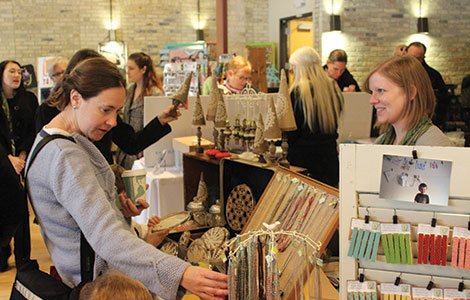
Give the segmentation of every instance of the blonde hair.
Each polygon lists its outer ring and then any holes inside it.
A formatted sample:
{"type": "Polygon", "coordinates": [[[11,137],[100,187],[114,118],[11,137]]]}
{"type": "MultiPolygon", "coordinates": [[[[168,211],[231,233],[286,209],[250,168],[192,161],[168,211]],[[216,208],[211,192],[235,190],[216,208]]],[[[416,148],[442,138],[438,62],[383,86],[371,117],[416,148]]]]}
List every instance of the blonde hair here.
{"type": "Polygon", "coordinates": [[[252,68],[251,64],[248,60],[241,56],[237,56],[233,58],[232,58],[228,64],[228,70],[232,70],[235,74],[236,73],[241,70],[246,69],[251,73],[252,68]]]}
{"type": "Polygon", "coordinates": [[[116,271],[114,271],[100,276],[92,282],[86,284],[81,290],[79,300],[153,300],[151,294],[143,284],[123,274],[116,271]]]}
{"type": "Polygon", "coordinates": [[[64,69],[67,67],[68,63],[68,59],[64,57],[56,57],[47,63],[47,73],[50,78],[52,78],[53,72],[54,67],[61,64],[64,65],[64,69]]]}
{"type": "Polygon", "coordinates": [[[296,50],[290,57],[289,62],[293,67],[294,75],[294,79],[290,89],[290,93],[295,92],[299,93],[302,107],[305,118],[305,124],[313,131],[318,130],[323,133],[335,133],[337,129],[339,119],[343,104],[343,97],[336,82],[327,76],[320,63],[320,58],[317,52],[311,47],[303,47],[296,50]]]}
{"type": "MultiPolygon", "coordinates": [[[[398,86],[404,89],[407,101],[401,117],[407,120],[406,125],[408,130],[415,127],[426,116],[432,118],[434,114],[434,110],[436,103],[435,95],[433,91],[430,79],[426,71],[418,59],[412,56],[407,55],[403,56],[396,56],[386,60],[373,69],[367,76],[364,83],[365,92],[372,93],[369,87],[369,82],[372,75],[377,73],[385,77],[398,86]],[[416,98],[410,99],[414,92],[414,88],[416,88],[416,98]]],[[[380,124],[381,133],[389,128],[390,124],[380,124]]]]}

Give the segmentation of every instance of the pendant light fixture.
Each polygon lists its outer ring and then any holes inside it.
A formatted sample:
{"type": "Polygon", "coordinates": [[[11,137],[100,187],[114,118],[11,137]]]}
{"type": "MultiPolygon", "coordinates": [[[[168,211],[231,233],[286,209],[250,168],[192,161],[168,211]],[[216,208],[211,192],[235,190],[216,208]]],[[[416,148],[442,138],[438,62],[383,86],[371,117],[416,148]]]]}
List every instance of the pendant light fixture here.
{"type": "Polygon", "coordinates": [[[429,32],[428,22],[428,18],[426,17],[422,17],[422,0],[419,0],[419,15],[417,23],[417,29],[418,33],[428,34],[429,32]]]}
{"type": "Polygon", "coordinates": [[[335,15],[334,10],[334,0],[331,0],[331,6],[330,25],[330,31],[341,31],[341,22],[340,15],[335,15]]]}
{"type": "Polygon", "coordinates": [[[197,17],[198,17],[196,33],[196,40],[199,41],[204,41],[204,32],[202,28],[201,29],[200,16],[200,0],[197,0],[197,17]]]}
{"type": "Polygon", "coordinates": [[[115,63],[125,77],[126,72],[127,56],[127,48],[126,44],[122,41],[117,41],[116,36],[116,31],[117,25],[113,19],[113,5],[112,0],[109,0],[109,24],[105,24],[108,30],[108,35],[103,41],[98,44],[98,52],[104,56],[111,61],[115,63]]]}

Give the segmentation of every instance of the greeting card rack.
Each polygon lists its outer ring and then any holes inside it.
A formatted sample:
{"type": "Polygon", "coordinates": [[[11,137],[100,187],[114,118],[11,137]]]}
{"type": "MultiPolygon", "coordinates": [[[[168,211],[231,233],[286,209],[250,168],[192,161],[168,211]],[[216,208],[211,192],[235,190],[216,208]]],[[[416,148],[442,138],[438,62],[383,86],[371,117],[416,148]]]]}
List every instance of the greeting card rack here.
{"type": "Polygon", "coordinates": [[[431,280],[436,288],[457,288],[461,282],[466,288],[470,287],[470,270],[452,267],[452,228],[456,226],[468,228],[470,213],[470,186],[467,175],[470,164],[470,149],[453,147],[396,146],[341,144],[340,149],[340,278],[340,299],[347,299],[347,282],[351,280],[358,280],[362,273],[366,280],[375,280],[379,283],[393,283],[398,276],[402,282],[415,286],[426,287],[431,280]],[[452,161],[452,168],[450,182],[448,206],[443,206],[401,201],[380,199],[379,194],[383,154],[412,157],[414,149],[419,158],[452,161]],[[384,253],[384,248],[380,244],[375,261],[355,258],[348,255],[351,224],[351,218],[365,219],[367,215],[370,221],[385,223],[391,223],[395,214],[398,218],[398,223],[406,223],[411,225],[412,264],[388,263],[384,253]],[[451,230],[447,245],[446,258],[441,265],[417,264],[418,246],[417,224],[431,224],[433,217],[438,225],[449,226],[451,230]]]}

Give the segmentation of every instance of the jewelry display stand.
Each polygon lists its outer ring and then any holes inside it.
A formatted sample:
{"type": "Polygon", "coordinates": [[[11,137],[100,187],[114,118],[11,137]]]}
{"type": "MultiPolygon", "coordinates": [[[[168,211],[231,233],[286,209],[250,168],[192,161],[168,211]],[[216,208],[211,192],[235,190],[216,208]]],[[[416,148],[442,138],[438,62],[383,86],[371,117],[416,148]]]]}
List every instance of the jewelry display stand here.
{"type": "MultiPolygon", "coordinates": [[[[339,220],[338,190],[327,185],[280,166],[276,171],[243,229],[242,234],[262,230],[263,223],[270,224],[280,221],[277,231],[292,231],[306,236],[318,244],[317,258],[321,256],[338,226],[339,220]]],[[[297,299],[295,295],[300,295],[300,289],[303,285],[302,278],[308,277],[307,272],[314,269],[315,264],[322,264],[319,260],[310,261],[308,268],[305,262],[305,257],[311,257],[313,253],[313,247],[304,256],[299,255],[298,247],[287,235],[277,240],[278,252],[276,257],[279,268],[279,286],[283,293],[282,299],[297,299]]]]}
{"type": "Polygon", "coordinates": [[[348,299],[347,288],[347,281],[356,280],[364,275],[365,280],[375,280],[379,286],[383,283],[393,283],[399,276],[402,283],[425,288],[432,281],[435,288],[450,289],[456,289],[462,282],[467,290],[470,285],[470,271],[458,268],[452,268],[451,260],[452,254],[452,238],[447,239],[447,258],[442,265],[418,264],[418,224],[430,224],[432,219],[436,219],[438,225],[450,226],[452,235],[452,228],[456,226],[468,228],[470,209],[470,186],[468,182],[468,167],[470,163],[470,149],[455,147],[442,147],[340,144],[340,193],[341,197],[340,218],[340,299],[348,299]],[[380,182],[382,171],[383,154],[412,157],[413,149],[417,152],[419,158],[448,161],[452,161],[448,206],[443,206],[402,201],[387,200],[379,198],[380,182]],[[398,218],[398,223],[404,223],[411,224],[412,264],[387,263],[382,244],[378,248],[376,260],[356,259],[348,255],[351,218],[365,219],[367,215],[371,222],[392,223],[392,218],[395,214],[398,218]]]}

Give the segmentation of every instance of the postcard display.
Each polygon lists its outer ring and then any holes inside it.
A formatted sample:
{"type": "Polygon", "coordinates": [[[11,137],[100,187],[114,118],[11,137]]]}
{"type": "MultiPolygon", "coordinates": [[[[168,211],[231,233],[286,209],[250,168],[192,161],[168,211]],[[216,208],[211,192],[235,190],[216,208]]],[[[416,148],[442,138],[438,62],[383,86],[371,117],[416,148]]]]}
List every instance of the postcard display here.
{"type": "Polygon", "coordinates": [[[470,187],[468,176],[470,161],[470,149],[455,147],[440,147],[340,144],[340,299],[401,299],[405,300],[426,299],[470,299],[470,187]]]}
{"type": "Polygon", "coordinates": [[[319,284],[319,269],[322,264],[319,258],[328,244],[338,225],[339,219],[338,190],[283,167],[278,167],[237,240],[231,243],[231,252],[226,254],[234,261],[235,268],[229,269],[229,276],[234,269],[245,266],[248,270],[247,275],[238,275],[239,279],[235,279],[230,275],[229,286],[239,286],[231,291],[231,299],[261,299],[260,297],[268,299],[303,299],[308,295],[315,299],[320,299],[321,288],[319,284]],[[264,263],[264,273],[253,281],[257,283],[253,291],[250,284],[246,285],[247,277],[251,278],[255,271],[249,268],[251,264],[258,266],[256,270],[263,270],[262,266],[264,263]],[[281,223],[271,231],[267,230],[263,223],[268,225],[275,224],[277,220],[281,223]],[[241,263],[239,258],[244,256],[248,258],[248,264],[241,263]],[[244,285],[248,291],[238,288],[244,285]],[[260,239],[264,244],[260,248],[260,239]],[[256,261],[250,261],[254,256],[256,261]],[[251,255],[246,252],[254,251],[251,255]],[[233,296],[232,291],[238,294],[233,296]],[[264,280],[264,285],[259,282],[264,280]],[[244,294],[250,292],[250,296],[244,294]]]}

